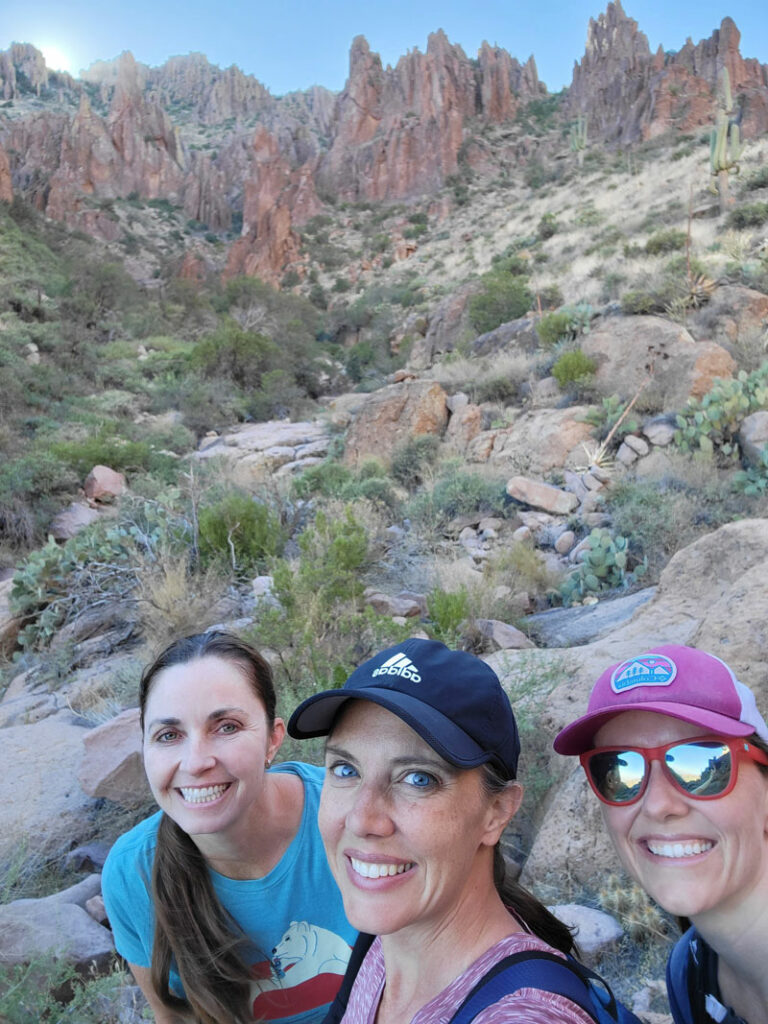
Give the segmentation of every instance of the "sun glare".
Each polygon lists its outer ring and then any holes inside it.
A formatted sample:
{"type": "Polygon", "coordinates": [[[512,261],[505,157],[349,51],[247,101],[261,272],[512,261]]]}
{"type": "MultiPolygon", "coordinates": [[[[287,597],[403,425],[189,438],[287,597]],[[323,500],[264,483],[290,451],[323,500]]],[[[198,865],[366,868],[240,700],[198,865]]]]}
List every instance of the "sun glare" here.
{"type": "Polygon", "coordinates": [[[64,52],[59,46],[46,44],[38,46],[43,55],[48,69],[50,70],[61,71],[74,75],[76,72],[71,57],[64,52]]]}

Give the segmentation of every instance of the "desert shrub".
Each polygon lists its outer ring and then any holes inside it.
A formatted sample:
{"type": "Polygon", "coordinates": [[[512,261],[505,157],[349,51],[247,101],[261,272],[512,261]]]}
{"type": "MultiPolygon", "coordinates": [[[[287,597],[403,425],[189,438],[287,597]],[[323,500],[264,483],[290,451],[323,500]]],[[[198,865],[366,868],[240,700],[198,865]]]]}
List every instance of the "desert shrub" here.
{"type": "Polygon", "coordinates": [[[371,557],[370,540],[361,519],[349,505],[333,515],[320,511],[313,522],[299,535],[299,557],[292,561],[281,558],[273,560],[270,567],[274,583],[273,592],[278,606],[263,602],[256,609],[255,641],[277,652],[276,675],[282,697],[291,705],[318,689],[341,685],[353,668],[383,646],[404,639],[409,630],[363,606],[361,576],[371,557]]]}
{"type": "Polygon", "coordinates": [[[492,330],[501,324],[521,317],[531,308],[532,298],[528,288],[528,282],[525,277],[509,275],[503,272],[491,271],[482,278],[482,290],[469,300],[469,318],[473,328],[481,334],[492,330]]]}
{"type": "Polygon", "coordinates": [[[454,467],[448,467],[444,473],[436,479],[431,489],[425,490],[414,496],[408,504],[407,511],[417,526],[425,530],[433,529],[440,530],[458,516],[477,512],[502,514],[505,508],[506,496],[503,482],[492,482],[475,473],[464,472],[454,467]]]}
{"type": "Polygon", "coordinates": [[[470,616],[470,595],[465,585],[458,589],[450,592],[438,587],[432,589],[427,595],[427,612],[429,620],[428,629],[431,637],[442,642],[452,648],[459,647],[462,636],[462,627],[470,616]]]}
{"type": "Polygon", "coordinates": [[[0,461],[0,539],[8,543],[12,549],[28,548],[43,539],[45,528],[59,505],[59,497],[67,491],[73,491],[77,483],[76,476],[49,451],[37,446],[25,454],[0,461]]]}
{"type": "Polygon", "coordinates": [[[557,360],[552,368],[552,373],[561,388],[565,389],[573,385],[577,386],[582,385],[593,375],[597,367],[594,361],[583,353],[580,348],[575,350],[564,352],[557,360]]]}
{"type": "Polygon", "coordinates": [[[50,447],[51,454],[62,463],[70,468],[82,479],[96,465],[105,465],[119,472],[150,471],[166,477],[171,482],[176,472],[176,460],[170,456],[162,454],[147,442],[131,441],[117,435],[114,429],[104,428],[92,436],[78,440],[53,442],[50,447]]]}
{"type": "Polygon", "coordinates": [[[254,573],[266,569],[267,559],[279,553],[282,549],[284,538],[278,516],[267,505],[244,493],[232,492],[201,508],[198,514],[199,548],[203,565],[209,565],[215,561],[229,563],[234,571],[240,574],[254,573]]]}
{"type": "Polygon", "coordinates": [[[727,226],[731,228],[742,229],[762,226],[768,219],[768,202],[755,202],[740,206],[730,212],[727,219],[727,226]]]}
{"type": "Polygon", "coordinates": [[[548,566],[541,552],[529,543],[517,543],[496,551],[487,564],[486,570],[489,580],[495,585],[508,586],[513,593],[524,591],[535,600],[542,601],[556,590],[558,579],[548,566]]]}
{"type": "Polygon", "coordinates": [[[390,509],[396,508],[398,499],[384,468],[377,460],[367,460],[355,472],[337,461],[328,460],[307,470],[293,483],[293,490],[295,495],[305,499],[314,495],[351,502],[361,498],[390,509]]]}
{"type": "Polygon", "coordinates": [[[765,166],[755,171],[744,180],[743,185],[744,189],[748,191],[758,190],[764,188],[768,188],[768,166],[765,166]]]}
{"type": "Polygon", "coordinates": [[[570,317],[567,311],[561,310],[545,314],[537,321],[535,328],[540,341],[546,345],[553,345],[563,338],[568,336],[569,332],[570,317]]]}
{"type": "Polygon", "coordinates": [[[395,449],[392,456],[390,471],[396,481],[409,489],[413,489],[422,482],[425,469],[434,464],[439,446],[439,439],[436,435],[426,434],[409,438],[395,449]]]}
{"type": "Polygon", "coordinates": [[[214,333],[198,343],[190,357],[191,366],[204,374],[227,378],[242,388],[259,388],[264,372],[275,367],[278,355],[278,349],[274,342],[266,335],[253,330],[245,330],[233,320],[225,320],[214,333]]]}
{"type": "Polygon", "coordinates": [[[645,251],[650,255],[660,255],[678,251],[684,249],[687,237],[684,231],[669,228],[661,230],[650,236],[645,245],[645,251]]]}
{"type": "Polygon", "coordinates": [[[49,954],[37,957],[28,964],[12,965],[0,965],[0,1019],[6,1024],[28,1024],[33,1021],[43,1024],[60,1024],[65,1021],[75,1021],[79,1024],[117,1024],[124,1019],[125,1002],[120,993],[133,982],[128,973],[117,968],[105,976],[81,977],[72,963],[49,954]]]}
{"type": "Polygon", "coordinates": [[[538,236],[542,241],[550,238],[559,230],[559,226],[553,213],[545,213],[540,219],[537,228],[537,232],[538,236]]]}
{"type": "Polygon", "coordinates": [[[743,470],[736,473],[733,479],[733,488],[749,496],[762,496],[768,492],[768,447],[764,447],[761,452],[758,466],[749,465],[743,470]]]}

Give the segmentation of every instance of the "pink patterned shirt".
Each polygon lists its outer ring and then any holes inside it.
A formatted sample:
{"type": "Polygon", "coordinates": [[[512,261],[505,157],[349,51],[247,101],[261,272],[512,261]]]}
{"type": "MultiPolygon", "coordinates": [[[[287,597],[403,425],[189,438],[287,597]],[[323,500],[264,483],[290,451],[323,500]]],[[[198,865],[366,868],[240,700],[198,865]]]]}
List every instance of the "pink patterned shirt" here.
{"type": "MultiPolygon", "coordinates": [[[[509,955],[530,950],[558,953],[538,937],[520,931],[506,937],[483,954],[448,986],[415,1014],[409,1024],[447,1024],[470,991],[495,963],[509,955]]],[[[521,988],[503,998],[477,1015],[473,1024],[594,1024],[582,1009],[563,996],[537,989],[521,988]]],[[[342,1024],[374,1024],[385,981],[385,970],[380,937],[376,938],[362,963],[350,995],[342,1024]]]]}

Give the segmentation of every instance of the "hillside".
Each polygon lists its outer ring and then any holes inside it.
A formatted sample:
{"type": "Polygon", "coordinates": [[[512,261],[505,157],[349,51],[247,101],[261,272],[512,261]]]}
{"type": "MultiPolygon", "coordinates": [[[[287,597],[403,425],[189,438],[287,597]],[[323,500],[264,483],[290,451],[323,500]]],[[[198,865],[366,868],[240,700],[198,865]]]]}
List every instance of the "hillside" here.
{"type": "MultiPolygon", "coordinates": [[[[420,632],[489,658],[520,712],[528,797],[507,843],[527,882],[551,903],[577,902],[613,912],[626,935],[601,963],[649,1024],[665,1021],[660,985],[668,921],[620,876],[579,778],[549,750],[551,738],[585,696],[596,671],[644,646],[670,641],[700,645],[727,659],[766,704],[764,577],[768,547],[768,68],[741,56],[738,29],[727,17],[710,38],[674,53],[652,53],[639,27],[613,2],[589,27],[587,47],[568,91],[549,95],[534,67],[488,45],[470,59],[441,32],[387,69],[361,37],[353,42],[346,88],[273,97],[256,79],[193,54],[150,69],[127,55],[92,66],[81,81],[48,71],[35,49],[21,44],[0,55],[0,718],[5,756],[25,767],[2,775],[0,916],[21,897],[43,897],[82,877],[63,857],[84,843],[108,842],[149,809],[138,757],[135,686],[147,654],[175,635],[222,623],[264,647],[274,665],[284,712],[317,687],[337,683],[376,648],[420,632]],[[720,162],[711,167],[710,131],[721,117],[720,162]],[[640,947],[646,983],[626,968],[640,947]]],[[[102,980],[112,1008],[133,998],[119,973],[102,980]]]]}

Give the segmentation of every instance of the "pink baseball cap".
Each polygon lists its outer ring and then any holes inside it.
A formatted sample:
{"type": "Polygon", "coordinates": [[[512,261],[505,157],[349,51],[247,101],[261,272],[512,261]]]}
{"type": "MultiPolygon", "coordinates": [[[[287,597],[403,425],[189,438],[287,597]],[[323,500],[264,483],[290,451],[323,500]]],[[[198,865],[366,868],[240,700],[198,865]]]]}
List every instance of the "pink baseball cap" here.
{"type": "Polygon", "coordinates": [[[731,669],[720,659],[709,653],[682,645],[669,644],[657,647],[612,666],[602,673],[592,689],[586,714],[562,730],[555,739],[554,748],[559,754],[578,755],[592,748],[595,734],[604,723],[622,712],[636,710],[655,712],[698,725],[705,731],[725,736],[744,737],[755,733],[768,743],[768,726],[757,708],[754,695],[746,685],[737,680],[731,669]]]}

